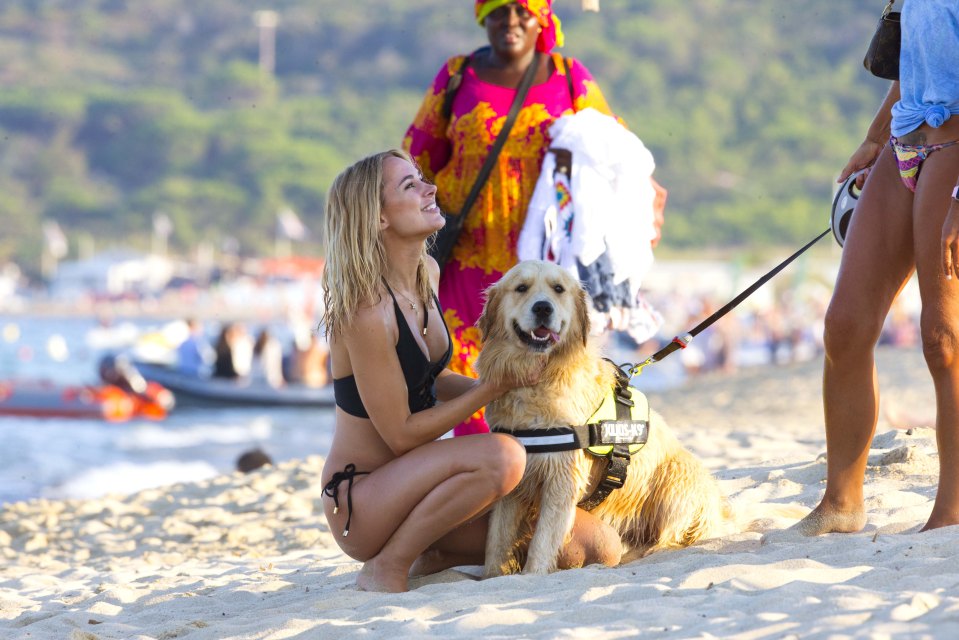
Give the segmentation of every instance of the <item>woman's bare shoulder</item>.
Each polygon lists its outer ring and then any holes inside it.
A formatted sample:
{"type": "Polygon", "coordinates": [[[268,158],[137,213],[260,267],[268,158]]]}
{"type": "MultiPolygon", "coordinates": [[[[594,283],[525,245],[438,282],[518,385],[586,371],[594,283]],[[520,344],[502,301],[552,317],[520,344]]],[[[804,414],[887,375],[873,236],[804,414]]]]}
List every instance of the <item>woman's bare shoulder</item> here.
{"type": "Polygon", "coordinates": [[[353,317],[348,320],[344,325],[342,336],[348,344],[358,339],[363,341],[374,339],[379,336],[386,338],[392,336],[395,325],[390,296],[382,296],[377,302],[359,306],[354,313],[353,317]]]}

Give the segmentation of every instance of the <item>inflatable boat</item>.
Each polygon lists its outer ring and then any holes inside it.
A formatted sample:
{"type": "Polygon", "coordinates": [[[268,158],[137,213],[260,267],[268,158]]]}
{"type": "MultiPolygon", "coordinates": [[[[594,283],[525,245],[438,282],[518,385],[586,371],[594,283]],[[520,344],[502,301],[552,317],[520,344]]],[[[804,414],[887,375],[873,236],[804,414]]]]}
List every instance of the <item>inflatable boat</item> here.
{"type": "Polygon", "coordinates": [[[173,394],[158,383],[148,383],[142,394],[131,392],[114,385],[58,385],[48,381],[0,381],[0,416],[12,416],[50,418],[75,418],[100,419],[112,422],[121,422],[137,418],[159,420],[164,418],[173,405],[173,394]]]}
{"type": "Polygon", "coordinates": [[[242,378],[232,379],[209,377],[201,377],[180,371],[167,365],[137,361],[134,366],[146,380],[159,384],[173,392],[179,405],[236,406],[240,405],[255,406],[321,407],[334,405],[332,384],[321,387],[311,387],[303,385],[291,384],[275,387],[242,378]]]}

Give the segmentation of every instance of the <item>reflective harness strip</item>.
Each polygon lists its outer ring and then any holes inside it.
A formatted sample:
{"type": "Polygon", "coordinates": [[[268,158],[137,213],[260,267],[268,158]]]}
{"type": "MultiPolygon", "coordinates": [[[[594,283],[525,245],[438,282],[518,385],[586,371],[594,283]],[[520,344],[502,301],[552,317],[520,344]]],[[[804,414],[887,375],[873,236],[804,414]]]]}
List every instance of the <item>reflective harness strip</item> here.
{"type": "Polygon", "coordinates": [[[547,453],[586,449],[588,453],[598,456],[607,456],[615,445],[627,445],[631,453],[639,451],[648,439],[648,417],[641,419],[635,419],[629,414],[623,419],[606,420],[579,426],[542,429],[516,430],[494,427],[491,431],[511,434],[521,442],[529,453],[547,453]]]}
{"type": "Polygon", "coordinates": [[[606,468],[599,484],[592,494],[581,501],[579,506],[588,511],[601,504],[610,493],[625,484],[631,456],[637,452],[646,444],[649,434],[650,410],[648,401],[642,393],[628,385],[629,378],[617,367],[618,375],[615,387],[585,425],[539,429],[512,430],[494,426],[491,431],[511,434],[523,444],[528,454],[558,452],[585,449],[588,454],[605,459],[606,468]],[[603,416],[597,421],[592,421],[598,416],[603,416]]]}
{"type": "Polygon", "coordinates": [[[511,431],[506,429],[496,428],[491,429],[495,432],[509,433],[517,438],[524,446],[528,453],[542,453],[566,451],[587,448],[589,440],[587,426],[571,427],[522,430],[511,431]]]}

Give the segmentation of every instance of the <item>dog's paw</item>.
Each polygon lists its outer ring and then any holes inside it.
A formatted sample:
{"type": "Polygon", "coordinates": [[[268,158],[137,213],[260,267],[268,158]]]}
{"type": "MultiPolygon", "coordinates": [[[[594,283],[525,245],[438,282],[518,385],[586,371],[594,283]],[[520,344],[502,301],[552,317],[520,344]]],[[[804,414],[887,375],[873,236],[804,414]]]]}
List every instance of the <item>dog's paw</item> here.
{"type": "Polygon", "coordinates": [[[518,572],[517,568],[509,563],[503,564],[488,564],[484,566],[483,575],[484,579],[504,576],[513,574],[518,572]]]}
{"type": "Polygon", "coordinates": [[[557,570],[555,563],[551,564],[532,562],[528,562],[521,572],[525,575],[547,575],[557,570]]]}

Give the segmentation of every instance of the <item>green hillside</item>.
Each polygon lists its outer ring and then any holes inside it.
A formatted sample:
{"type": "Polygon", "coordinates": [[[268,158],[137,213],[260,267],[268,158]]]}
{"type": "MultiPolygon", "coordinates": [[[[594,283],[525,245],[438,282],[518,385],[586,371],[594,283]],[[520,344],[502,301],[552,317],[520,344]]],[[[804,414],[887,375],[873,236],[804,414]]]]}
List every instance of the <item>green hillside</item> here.
{"type": "MultiPolygon", "coordinates": [[[[269,7],[280,16],[275,36],[275,74],[263,74],[258,66],[260,46],[253,13],[267,5],[236,0],[5,0],[0,6],[0,220],[0,261],[12,258],[33,274],[39,269],[43,221],[54,220],[65,230],[75,256],[78,237],[93,238],[98,249],[113,245],[148,247],[154,214],[164,212],[173,221],[170,249],[188,255],[203,241],[218,249],[229,243],[248,255],[272,248],[276,212],[287,206],[296,211],[313,233],[301,251],[317,253],[324,197],[332,178],[347,163],[371,151],[398,145],[427,85],[446,56],[484,44],[485,34],[472,20],[472,2],[355,0],[275,0],[269,7]]],[[[579,0],[555,0],[568,38],[564,53],[580,58],[594,73],[614,109],[655,153],[658,179],[670,190],[663,250],[798,243],[825,226],[835,175],[858,143],[887,86],[862,70],[861,58],[883,3],[874,1],[782,3],[730,0],[646,1],[602,0],[600,13],[582,13],[579,0]]]]}

